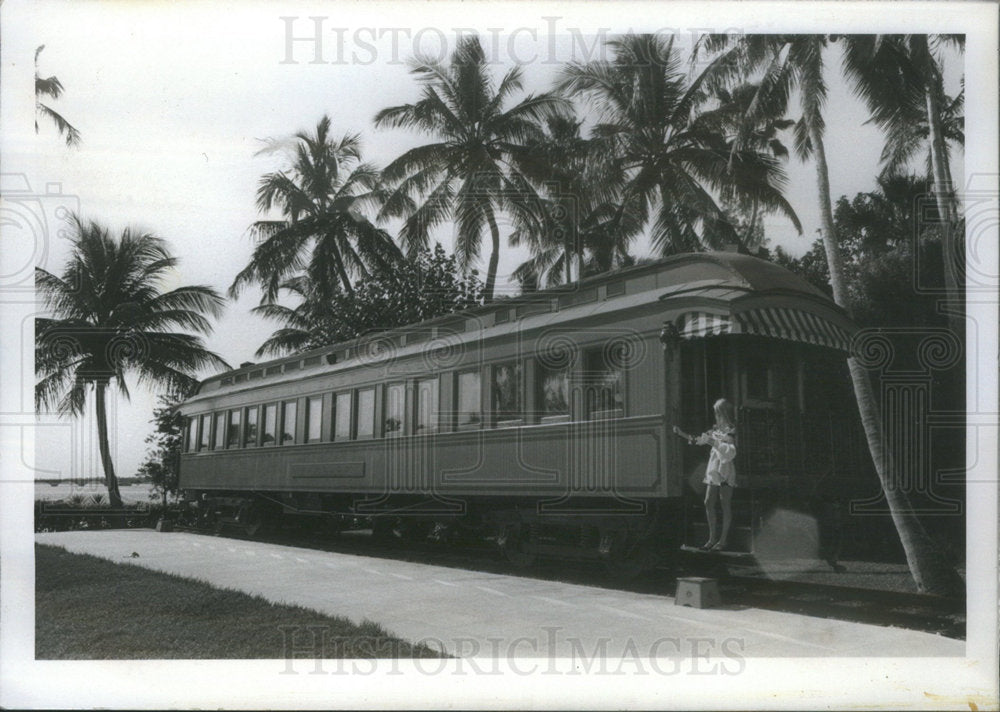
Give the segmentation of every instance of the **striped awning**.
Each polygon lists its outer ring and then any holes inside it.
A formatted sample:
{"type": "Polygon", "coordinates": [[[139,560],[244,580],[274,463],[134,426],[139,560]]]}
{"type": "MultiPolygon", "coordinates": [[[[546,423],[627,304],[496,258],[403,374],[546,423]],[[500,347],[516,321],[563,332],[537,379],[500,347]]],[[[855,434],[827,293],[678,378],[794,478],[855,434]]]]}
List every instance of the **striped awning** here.
{"type": "Polygon", "coordinates": [[[846,329],[810,312],[785,308],[758,308],[735,315],[741,333],[758,335],[807,343],[846,351],[850,350],[851,336],[846,329]]]}
{"type": "Polygon", "coordinates": [[[677,326],[681,338],[690,339],[731,333],[731,321],[729,316],[724,314],[697,311],[693,311],[684,314],[678,319],[677,326]]]}
{"type": "Polygon", "coordinates": [[[827,347],[850,352],[851,335],[847,329],[813,313],[790,308],[762,307],[740,312],[732,316],[704,311],[691,311],[680,316],[676,323],[680,338],[689,339],[731,334],[747,334],[794,341],[827,347]]]}

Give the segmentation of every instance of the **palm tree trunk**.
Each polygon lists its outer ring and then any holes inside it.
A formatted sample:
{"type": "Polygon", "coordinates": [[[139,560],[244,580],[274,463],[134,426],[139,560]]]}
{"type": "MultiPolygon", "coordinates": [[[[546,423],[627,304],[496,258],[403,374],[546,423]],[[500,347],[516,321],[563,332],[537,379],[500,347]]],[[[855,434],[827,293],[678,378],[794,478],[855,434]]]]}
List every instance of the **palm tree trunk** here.
{"type": "Polygon", "coordinates": [[[747,229],[747,233],[744,242],[747,249],[752,255],[759,246],[754,243],[754,232],[758,218],[759,202],[755,196],[752,205],[752,211],[750,221],[747,229]],[[751,250],[751,244],[753,244],[753,250],[751,250]]]}
{"type": "MultiPolygon", "coordinates": [[[[892,480],[893,467],[892,454],[886,449],[878,402],[868,374],[856,358],[848,358],[848,364],[860,416],[874,465],[893,521],[905,553],[910,571],[920,592],[941,595],[957,595],[965,588],[954,569],[947,563],[916,516],[906,491],[892,480]]],[[[809,132],[816,162],[822,237],[827,258],[835,302],[850,313],[845,287],[844,270],[834,231],[827,164],[822,137],[814,125],[809,132]]]]}
{"type": "MultiPolygon", "coordinates": [[[[934,193],[942,226],[942,254],[946,292],[951,303],[960,304],[963,296],[958,264],[961,254],[955,242],[963,237],[954,233],[957,220],[957,207],[954,200],[950,176],[950,168],[941,125],[941,108],[937,92],[939,75],[935,73],[933,80],[929,81],[925,88],[925,95],[930,144],[931,163],[934,185],[934,193]]],[[[956,333],[960,333],[964,326],[960,316],[950,309],[948,313],[949,324],[956,333]]]]}
{"type": "Polygon", "coordinates": [[[106,395],[107,381],[99,380],[95,382],[96,400],[96,412],[100,455],[105,475],[105,480],[108,491],[110,506],[117,508],[122,507],[122,501],[110,451],[107,422],[106,395]]]}
{"type": "Polygon", "coordinates": [[[567,240],[564,246],[564,255],[563,257],[564,261],[565,283],[569,285],[572,281],[572,264],[574,253],[571,241],[567,240]]]}
{"type": "Polygon", "coordinates": [[[499,258],[500,244],[500,237],[499,228],[497,224],[491,207],[487,205],[485,210],[488,223],[490,228],[492,241],[492,249],[489,262],[486,281],[484,289],[484,301],[489,302],[493,300],[499,258]]]}
{"type": "Polygon", "coordinates": [[[333,250],[334,261],[337,272],[344,287],[346,293],[350,295],[354,293],[353,286],[347,273],[341,256],[338,250],[333,250]]]}

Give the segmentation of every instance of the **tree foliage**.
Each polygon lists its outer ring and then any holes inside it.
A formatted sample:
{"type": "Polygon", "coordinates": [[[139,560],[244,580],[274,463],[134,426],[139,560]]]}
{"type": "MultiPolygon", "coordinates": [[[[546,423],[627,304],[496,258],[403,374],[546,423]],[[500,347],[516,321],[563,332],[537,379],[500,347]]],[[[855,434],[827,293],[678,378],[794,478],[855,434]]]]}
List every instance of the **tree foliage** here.
{"type": "MultiPolygon", "coordinates": [[[[834,222],[838,246],[845,270],[853,278],[845,284],[850,308],[857,322],[864,326],[947,326],[948,320],[938,309],[939,294],[944,285],[940,222],[936,218],[936,204],[930,193],[928,181],[915,175],[892,175],[880,178],[876,191],[858,193],[852,199],[841,195],[834,208],[834,222]]],[[[826,292],[830,292],[829,271],[822,243],[818,239],[801,258],[793,258],[778,247],[775,258],[778,263],[800,274],[826,292]]]]}
{"type": "Polygon", "coordinates": [[[288,155],[291,163],[283,170],[268,173],[261,177],[257,192],[257,208],[265,217],[273,208],[281,211],[282,219],[260,219],[251,225],[250,232],[258,241],[250,262],[236,277],[230,289],[230,295],[235,297],[247,286],[255,283],[264,288],[263,302],[274,302],[284,282],[300,274],[306,274],[314,289],[328,296],[336,292],[353,290],[353,279],[367,276],[369,268],[391,264],[400,257],[400,252],[390,236],[367,219],[360,209],[373,200],[373,192],[379,181],[379,172],[374,166],[361,160],[361,141],[358,135],[348,134],[338,139],[331,136],[331,119],[323,115],[313,133],[298,132],[287,142],[272,140],[262,152],[280,151],[288,155]]]}
{"type": "Polygon", "coordinates": [[[38,65],[39,56],[45,47],[44,43],[36,48],[34,57],[35,65],[35,75],[34,79],[36,108],[35,115],[35,133],[39,133],[39,118],[44,117],[51,121],[55,126],[60,135],[64,136],[66,145],[70,147],[78,146],[82,140],[80,132],[61,115],[47,104],[43,103],[43,99],[58,100],[64,92],[64,88],[60,80],[54,75],[47,77],[43,77],[39,74],[38,65]]]}
{"type": "MultiPolygon", "coordinates": [[[[721,247],[737,238],[718,202],[717,197],[756,201],[764,210],[784,213],[800,231],[799,220],[782,194],[786,178],[778,157],[754,140],[735,141],[745,122],[734,120],[745,95],[723,99],[711,91],[710,74],[703,72],[690,80],[674,42],[659,35],[628,35],[608,42],[614,58],[582,64],[570,63],[562,70],[557,88],[586,100],[596,111],[598,122],[591,133],[600,153],[612,157],[623,174],[622,211],[631,211],[650,228],[653,247],[662,254],[721,247]]],[[[763,123],[780,115],[760,114],[750,122],[751,134],[763,123]]]]}
{"type": "Polygon", "coordinates": [[[527,143],[528,150],[520,164],[525,176],[539,188],[540,202],[526,220],[523,215],[515,214],[516,229],[510,236],[511,246],[527,246],[533,256],[515,269],[513,276],[525,290],[573,281],[574,268],[577,279],[631,264],[633,260],[629,253],[630,243],[641,230],[642,224],[636,212],[623,210],[620,201],[624,175],[594,140],[584,139],[581,134],[581,121],[573,116],[549,116],[541,127],[543,132],[527,143]]]}
{"type": "Polygon", "coordinates": [[[517,167],[529,152],[525,145],[540,134],[538,122],[550,116],[568,111],[568,102],[552,94],[527,95],[509,108],[510,99],[523,88],[523,73],[520,66],[510,69],[497,84],[491,75],[486,56],[478,36],[461,39],[446,65],[426,57],[413,60],[411,72],[422,86],[421,98],[415,103],[386,108],[375,116],[376,127],[414,129],[433,137],[435,141],[407,151],[384,169],[383,176],[391,187],[381,208],[381,218],[402,217],[405,221],[398,237],[410,255],[428,246],[431,230],[449,220],[455,224],[455,251],[461,268],[468,268],[481,252],[484,231],[489,230],[491,245],[484,289],[487,301],[493,298],[501,243],[497,217],[502,211],[523,213],[538,202],[535,192],[517,167]]]}
{"type": "Polygon", "coordinates": [[[184,429],[184,418],[175,407],[192,395],[195,389],[181,390],[158,396],[158,405],[153,412],[153,417],[150,423],[154,425],[154,430],[145,438],[145,442],[151,446],[144,461],[138,468],[138,474],[148,477],[158,492],[174,494],[178,491],[180,458],[182,450],[184,429]]]}
{"type": "Polygon", "coordinates": [[[36,267],[36,287],[52,317],[36,318],[35,362],[36,366],[35,408],[49,408],[64,416],[82,416],[91,387],[94,393],[100,452],[112,505],[121,505],[108,439],[105,394],[112,380],[121,394],[128,398],[125,374],[137,375],[139,383],[175,391],[195,386],[197,370],[229,367],[218,355],[206,349],[200,336],[186,332],[209,334],[212,328],[208,316],[219,317],[225,301],[214,289],[204,286],[184,286],[165,292],[159,290],[178,264],[161,238],[129,228],[116,238],[102,225],[73,217],[73,249],[61,276],[36,267]]]}
{"type": "Polygon", "coordinates": [[[310,288],[308,280],[294,280],[284,285],[286,290],[300,300],[297,306],[263,305],[256,308],[255,312],[282,325],[258,350],[257,356],[285,354],[324,346],[352,339],[364,334],[406,325],[474,307],[484,302],[484,288],[475,271],[465,274],[460,271],[456,257],[448,254],[437,243],[433,250],[419,249],[404,269],[385,269],[376,271],[350,293],[342,292],[329,299],[320,299],[310,288]]]}

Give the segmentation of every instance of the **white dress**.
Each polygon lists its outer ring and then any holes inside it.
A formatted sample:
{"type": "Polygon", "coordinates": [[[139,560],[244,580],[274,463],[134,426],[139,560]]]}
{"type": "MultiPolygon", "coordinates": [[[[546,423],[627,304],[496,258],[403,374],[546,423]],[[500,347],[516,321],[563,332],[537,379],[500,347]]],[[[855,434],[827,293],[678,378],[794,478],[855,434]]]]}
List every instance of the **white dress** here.
{"type": "Polygon", "coordinates": [[[696,441],[700,444],[711,444],[711,451],[704,480],[704,484],[715,485],[726,484],[730,486],[736,486],[735,480],[736,476],[734,460],[736,455],[735,435],[733,431],[719,428],[715,428],[702,434],[696,441]]]}

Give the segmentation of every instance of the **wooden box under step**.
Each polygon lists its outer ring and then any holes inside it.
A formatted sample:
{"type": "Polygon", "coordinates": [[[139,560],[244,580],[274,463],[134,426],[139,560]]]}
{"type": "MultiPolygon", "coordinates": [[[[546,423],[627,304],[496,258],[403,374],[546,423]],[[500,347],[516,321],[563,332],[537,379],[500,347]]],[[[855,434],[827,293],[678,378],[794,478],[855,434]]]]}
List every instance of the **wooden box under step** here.
{"type": "Polygon", "coordinates": [[[677,579],[675,599],[675,605],[695,607],[700,609],[716,607],[721,604],[721,600],[718,587],[717,579],[698,577],[685,577],[677,579]]]}

